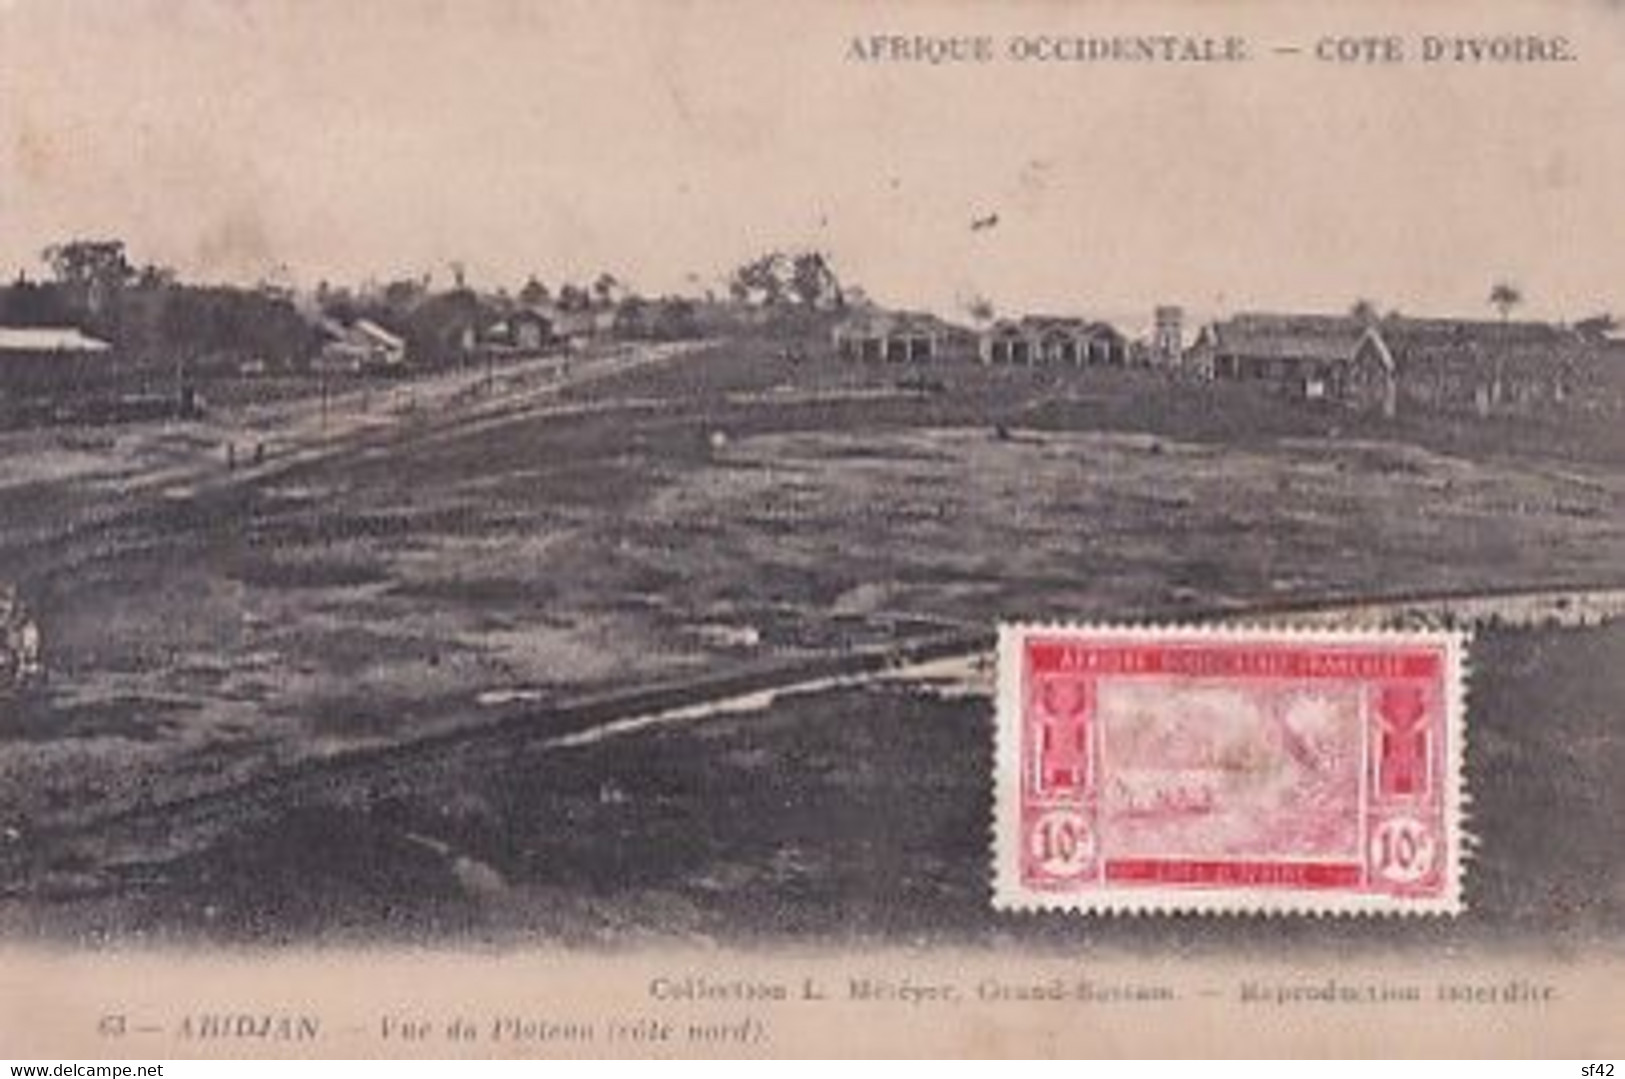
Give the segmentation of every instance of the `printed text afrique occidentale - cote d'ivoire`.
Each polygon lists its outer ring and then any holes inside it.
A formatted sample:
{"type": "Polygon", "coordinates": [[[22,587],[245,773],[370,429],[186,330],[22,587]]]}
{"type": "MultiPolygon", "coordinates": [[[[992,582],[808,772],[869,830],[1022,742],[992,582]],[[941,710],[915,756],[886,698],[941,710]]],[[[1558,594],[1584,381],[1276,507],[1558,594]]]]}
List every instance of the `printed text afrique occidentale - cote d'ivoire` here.
{"type": "Polygon", "coordinates": [[[1094,65],[1218,65],[1248,63],[1262,58],[1299,59],[1330,65],[1532,65],[1570,63],[1579,59],[1575,43],[1565,35],[1533,32],[1485,34],[1469,33],[1408,35],[1387,33],[1328,34],[1301,40],[1262,41],[1242,34],[1199,35],[1160,33],[1105,35],[1042,33],[1004,35],[895,33],[853,34],[845,40],[844,59],[858,64],[987,65],[1000,63],[1094,65]]]}

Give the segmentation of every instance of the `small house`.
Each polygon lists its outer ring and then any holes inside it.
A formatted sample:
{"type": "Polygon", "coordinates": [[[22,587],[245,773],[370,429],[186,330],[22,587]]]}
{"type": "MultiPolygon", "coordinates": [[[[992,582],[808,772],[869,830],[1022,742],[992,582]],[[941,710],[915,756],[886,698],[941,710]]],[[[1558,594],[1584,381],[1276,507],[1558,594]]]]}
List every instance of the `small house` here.
{"type": "Polygon", "coordinates": [[[351,372],[382,371],[395,370],[404,366],[406,359],[406,344],[404,339],[370,319],[359,318],[347,324],[333,319],[323,319],[320,328],[324,339],[317,357],[317,366],[325,370],[351,372]]]}
{"type": "Polygon", "coordinates": [[[99,386],[109,380],[113,349],[109,343],[74,328],[62,327],[0,327],[0,394],[17,397],[51,395],[99,386]]]}
{"type": "Polygon", "coordinates": [[[536,308],[525,307],[513,311],[488,324],[479,335],[478,344],[480,348],[502,353],[533,354],[541,352],[555,342],[554,319],[536,308]]]}
{"type": "Polygon", "coordinates": [[[552,321],[543,314],[533,309],[526,308],[515,312],[508,319],[511,329],[514,347],[520,351],[531,352],[540,351],[549,345],[554,339],[552,321]]]}
{"type": "Polygon", "coordinates": [[[531,305],[528,309],[533,315],[548,321],[549,343],[576,348],[611,334],[616,326],[616,309],[612,307],[566,307],[555,304],[531,305]]]}

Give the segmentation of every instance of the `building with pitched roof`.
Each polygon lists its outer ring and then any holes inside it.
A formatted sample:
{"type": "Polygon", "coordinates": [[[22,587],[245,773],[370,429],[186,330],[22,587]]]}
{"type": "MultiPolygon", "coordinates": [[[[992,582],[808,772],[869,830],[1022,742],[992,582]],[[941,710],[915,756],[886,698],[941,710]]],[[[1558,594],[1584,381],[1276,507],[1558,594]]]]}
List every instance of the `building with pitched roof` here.
{"type": "Polygon", "coordinates": [[[1262,382],[1289,396],[1307,400],[1330,400],[1392,414],[1399,408],[1414,406],[1443,411],[1518,411],[1563,404],[1592,381],[1598,350],[1572,328],[1548,323],[1389,316],[1379,320],[1364,320],[1349,316],[1246,313],[1205,325],[1185,357],[1185,368],[1205,378],[1262,382]]]}
{"type": "Polygon", "coordinates": [[[406,362],[406,341],[401,337],[368,318],[358,318],[348,324],[325,317],[319,326],[324,340],[316,361],[318,367],[329,370],[357,372],[373,370],[391,370],[400,368],[406,362]]]}
{"type": "Polygon", "coordinates": [[[1353,316],[1247,313],[1205,325],[1186,354],[1186,368],[1204,378],[1261,382],[1289,396],[1308,401],[1332,400],[1393,413],[1397,406],[1398,387],[1396,364],[1385,342],[1374,326],[1353,316]]]}
{"type": "Polygon", "coordinates": [[[969,333],[929,313],[884,311],[876,309],[857,312],[837,324],[831,332],[836,354],[845,359],[902,362],[924,362],[945,359],[969,350],[969,333]]]}
{"type": "Polygon", "coordinates": [[[1399,367],[1402,399],[1424,406],[1479,413],[1522,411],[1563,404],[1594,381],[1598,349],[1572,328],[1548,323],[1430,318],[1385,318],[1377,327],[1399,367]]]}
{"type": "Polygon", "coordinates": [[[1128,360],[1127,342],[1123,335],[1107,323],[1063,316],[1025,316],[1019,319],[999,320],[983,331],[979,338],[978,353],[983,362],[991,364],[1125,364],[1128,360]]]}
{"type": "Polygon", "coordinates": [[[104,384],[109,380],[114,351],[109,343],[71,327],[26,327],[0,327],[0,394],[17,397],[53,394],[104,384]]]}

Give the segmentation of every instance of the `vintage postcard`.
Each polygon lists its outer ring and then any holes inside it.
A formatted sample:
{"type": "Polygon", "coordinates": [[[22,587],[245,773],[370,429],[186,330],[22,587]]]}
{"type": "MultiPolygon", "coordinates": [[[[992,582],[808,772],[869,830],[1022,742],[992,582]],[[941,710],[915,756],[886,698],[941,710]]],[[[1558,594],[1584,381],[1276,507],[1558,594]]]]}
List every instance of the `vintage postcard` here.
{"type": "Polygon", "coordinates": [[[764,0],[0,0],[0,1058],[906,1054],[1618,1056],[1625,976],[1625,10],[1616,0],[1289,3],[1284,0],[764,0]]]}

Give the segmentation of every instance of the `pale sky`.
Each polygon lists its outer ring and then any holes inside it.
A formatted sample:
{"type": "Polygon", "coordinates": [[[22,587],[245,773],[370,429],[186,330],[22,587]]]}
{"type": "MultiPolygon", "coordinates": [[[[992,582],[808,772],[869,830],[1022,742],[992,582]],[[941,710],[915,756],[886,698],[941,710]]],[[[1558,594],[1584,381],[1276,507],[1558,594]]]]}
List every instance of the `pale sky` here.
{"type": "Polygon", "coordinates": [[[248,281],[287,271],[298,284],[448,272],[460,260],[476,285],[516,287],[532,271],[551,284],[611,269],[649,293],[713,282],[740,260],[773,246],[818,247],[880,300],[952,313],[967,295],[987,295],[1003,310],[1073,312],[1144,321],[1155,302],[1180,302],[1199,312],[1271,307],[1339,311],[1361,296],[1404,311],[1485,314],[1489,284],[1506,277],[1525,290],[1529,313],[1566,319],[1625,306],[1625,9],[1604,0],[1515,5],[978,3],[831,4],[697,0],[640,3],[401,0],[0,0],[0,271],[39,270],[38,250],[63,237],[120,236],[136,258],[177,266],[186,277],[248,281]],[[864,65],[844,58],[854,33],[1086,34],[1177,32],[1245,35],[1258,58],[1244,65],[864,65]],[[1579,60],[1564,65],[1337,67],[1270,51],[1333,33],[1486,33],[1498,30],[1569,35],[1579,60]],[[998,226],[972,232],[972,219],[997,213],[998,226]]]}

